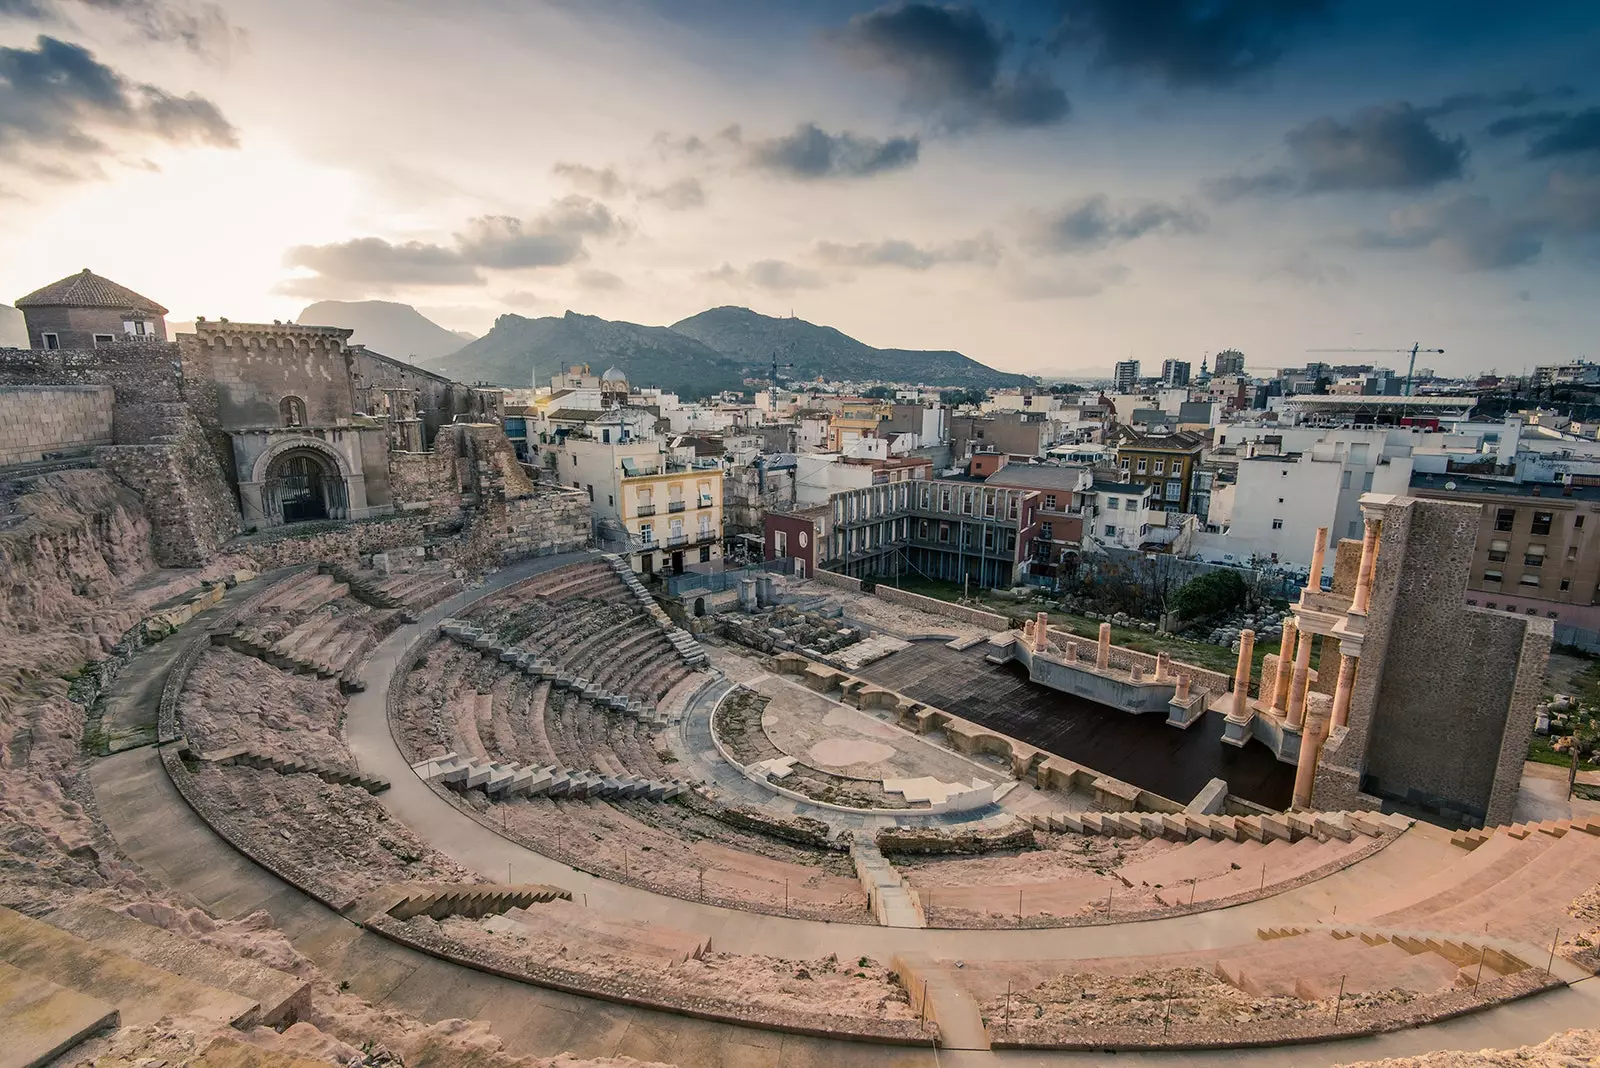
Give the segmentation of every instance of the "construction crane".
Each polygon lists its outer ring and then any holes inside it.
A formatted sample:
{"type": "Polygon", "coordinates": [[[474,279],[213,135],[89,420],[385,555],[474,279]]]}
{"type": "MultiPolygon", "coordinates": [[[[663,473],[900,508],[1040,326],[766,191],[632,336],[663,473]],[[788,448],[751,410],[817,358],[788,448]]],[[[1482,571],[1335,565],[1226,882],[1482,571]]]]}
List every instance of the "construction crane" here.
{"type": "Polygon", "coordinates": [[[795,366],[791,361],[779,365],[778,358],[780,354],[785,354],[792,348],[792,344],[779,349],[774,350],[771,363],[771,374],[772,388],[774,392],[774,403],[776,399],[776,392],[780,385],[779,370],[790,370],[795,366]]]}
{"type": "Polygon", "coordinates": [[[1409,362],[1402,396],[1410,397],[1412,392],[1412,380],[1418,353],[1443,354],[1445,350],[1441,348],[1421,348],[1419,343],[1415,343],[1409,348],[1318,348],[1304,350],[1311,353],[1402,353],[1409,354],[1409,362]]]}

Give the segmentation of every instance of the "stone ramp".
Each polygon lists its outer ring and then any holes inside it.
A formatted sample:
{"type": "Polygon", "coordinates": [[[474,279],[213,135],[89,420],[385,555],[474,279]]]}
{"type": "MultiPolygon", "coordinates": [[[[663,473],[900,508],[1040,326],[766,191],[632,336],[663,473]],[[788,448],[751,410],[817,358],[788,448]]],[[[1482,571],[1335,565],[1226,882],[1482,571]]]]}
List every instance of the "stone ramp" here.
{"type": "Polygon", "coordinates": [[[926,928],[926,919],[918,892],[912,889],[901,874],[882,854],[874,842],[859,838],[850,847],[858,877],[868,895],[870,907],[877,922],[884,926],[912,928],[926,928]]]}
{"type": "Polygon", "coordinates": [[[0,1060],[0,1068],[33,1068],[47,1064],[76,1046],[90,1035],[119,1023],[119,1010],[104,1001],[58,985],[41,976],[0,962],[0,1060]]]}
{"type": "Polygon", "coordinates": [[[113,952],[182,977],[252,999],[259,1007],[253,1023],[274,1026],[295,1021],[309,1005],[310,983],[292,975],[93,904],[79,903],[52,912],[44,918],[49,924],[92,943],[97,949],[113,952]]]}
{"type": "Polygon", "coordinates": [[[250,998],[167,971],[79,937],[43,921],[0,907],[0,960],[18,969],[117,1007],[123,1025],[147,1024],[168,1015],[189,1015],[229,1025],[249,1025],[259,1016],[260,1006],[250,998]]]}
{"type": "Polygon", "coordinates": [[[937,1027],[940,1048],[956,1050],[990,1050],[990,1036],[984,1024],[979,1004],[947,962],[936,962],[921,952],[903,952],[892,957],[892,966],[913,1007],[924,1020],[931,1022],[937,1027]]]}

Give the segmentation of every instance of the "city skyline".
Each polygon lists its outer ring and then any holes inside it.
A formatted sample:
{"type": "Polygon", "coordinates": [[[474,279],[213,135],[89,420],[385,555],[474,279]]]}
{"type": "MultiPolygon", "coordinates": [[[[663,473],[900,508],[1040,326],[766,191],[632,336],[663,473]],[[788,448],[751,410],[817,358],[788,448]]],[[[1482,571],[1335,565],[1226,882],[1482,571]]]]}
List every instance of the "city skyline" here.
{"type": "Polygon", "coordinates": [[[1150,367],[1237,346],[1255,369],[1319,359],[1396,364],[1378,355],[1313,356],[1309,348],[1444,347],[1431,363],[1442,375],[1580,359],[1600,319],[1591,297],[1600,221],[1600,97],[1585,61],[1600,35],[1581,3],[1546,5],[1536,21],[1496,5],[1417,3],[1398,15],[1375,3],[1173,4],[1134,25],[1111,3],[940,5],[813,3],[752,12],[727,4],[459,5],[445,18],[416,3],[185,3],[18,0],[0,5],[0,227],[0,298],[8,300],[86,265],[170,306],[174,317],[290,318],[314,299],[388,299],[410,303],[446,327],[484,332],[497,314],[560,315],[565,309],[658,325],[725,303],[826,323],[873,345],[957,349],[1000,369],[1078,377],[1130,357],[1150,367]]]}

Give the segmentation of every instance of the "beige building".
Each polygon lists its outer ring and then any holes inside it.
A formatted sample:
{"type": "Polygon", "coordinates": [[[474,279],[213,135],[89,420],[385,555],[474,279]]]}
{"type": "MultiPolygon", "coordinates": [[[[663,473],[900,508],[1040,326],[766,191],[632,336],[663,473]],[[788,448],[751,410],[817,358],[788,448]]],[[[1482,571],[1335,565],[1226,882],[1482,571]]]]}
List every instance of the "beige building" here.
{"type": "Polygon", "coordinates": [[[606,440],[580,432],[567,434],[550,452],[561,483],[584,490],[590,496],[601,547],[626,552],[631,566],[642,575],[659,571],[678,573],[722,559],[723,523],[723,471],[719,464],[693,461],[670,453],[659,439],[606,440]]]}
{"type": "Polygon", "coordinates": [[[1414,474],[1409,491],[1412,496],[1478,504],[1482,513],[1467,582],[1469,604],[1544,618],[1591,630],[1600,625],[1600,609],[1596,605],[1600,576],[1600,487],[1567,487],[1557,483],[1518,483],[1454,473],[1414,474]]]}

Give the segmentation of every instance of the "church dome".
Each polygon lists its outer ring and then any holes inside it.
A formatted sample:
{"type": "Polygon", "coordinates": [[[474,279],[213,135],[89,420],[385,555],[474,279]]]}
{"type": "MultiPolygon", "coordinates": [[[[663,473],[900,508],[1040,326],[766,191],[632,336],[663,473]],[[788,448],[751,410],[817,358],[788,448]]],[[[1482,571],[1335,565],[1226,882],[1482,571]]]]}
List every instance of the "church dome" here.
{"type": "Polygon", "coordinates": [[[627,379],[625,374],[619,368],[611,367],[602,374],[601,379],[601,383],[626,383],[627,379]]]}

